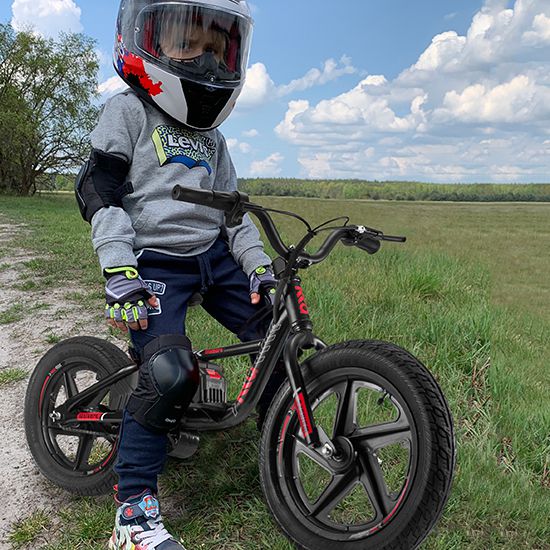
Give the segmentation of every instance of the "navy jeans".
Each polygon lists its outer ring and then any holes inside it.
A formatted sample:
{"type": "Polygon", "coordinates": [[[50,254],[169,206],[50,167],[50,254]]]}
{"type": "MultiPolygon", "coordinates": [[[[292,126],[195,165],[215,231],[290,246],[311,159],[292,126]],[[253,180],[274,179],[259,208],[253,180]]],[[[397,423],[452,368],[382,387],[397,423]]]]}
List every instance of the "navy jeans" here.
{"type": "MultiPolygon", "coordinates": [[[[258,311],[259,306],[250,303],[248,278],[232,256],[225,241],[219,238],[208,251],[198,256],[183,258],[145,250],[138,260],[138,268],[140,275],[157,295],[161,306],[150,313],[148,330],[144,331],[131,331],[131,340],[138,354],[144,346],[157,336],[168,334],[185,334],[185,321],[189,298],[199,291],[203,296],[202,307],[225,327],[238,336],[242,342],[262,338],[265,333],[266,326],[250,325],[247,321],[258,311]]],[[[167,452],[167,436],[154,433],[137,423],[129,413],[125,410],[120,435],[118,458],[115,470],[119,477],[118,498],[123,502],[147,489],[157,493],[157,478],[165,463],[167,452]]]]}

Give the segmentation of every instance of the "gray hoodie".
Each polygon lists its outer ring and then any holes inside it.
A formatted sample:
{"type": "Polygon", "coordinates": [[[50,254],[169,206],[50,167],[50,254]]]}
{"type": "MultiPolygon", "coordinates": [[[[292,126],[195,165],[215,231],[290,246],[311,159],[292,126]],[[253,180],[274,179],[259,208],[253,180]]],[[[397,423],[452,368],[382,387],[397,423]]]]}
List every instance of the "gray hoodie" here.
{"type": "MultiPolygon", "coordinates": [[[[97,126],[91,135],[92,147],[125,159],[131,165],[127,178],[131,182],[135,191],[123,198],[123,208],[111,207],[100,209],[92,219],[92,240],[102,268],[137,265],[136,256],[146,249],[178,256],[192,256],[206,251],[218,237],[224,222],[223,212],[211,208],[172,200],[171,191],[176,184],[186,187],[230,191],[236,190],[237,178],[224,138],[218,130],[199,132],[188,130],[140,99],[133,91],[129,90],[112,97],[104,106],[97,126]]],[[[235,228],[226,228],[230,249],[235,259],[249,276],[257,266],[271,264],[271,259],[264,253],[258,230],[247,214],[242,224],[235,228]]]]}

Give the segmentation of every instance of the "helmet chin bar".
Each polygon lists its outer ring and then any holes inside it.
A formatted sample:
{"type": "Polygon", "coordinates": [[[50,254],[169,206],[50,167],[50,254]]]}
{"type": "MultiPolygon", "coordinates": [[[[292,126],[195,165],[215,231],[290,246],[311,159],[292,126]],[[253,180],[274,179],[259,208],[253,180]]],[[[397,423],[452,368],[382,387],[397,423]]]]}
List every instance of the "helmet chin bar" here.
{"type": "Polygon", "coordinates": [[[187,119],[187,123],[190,127],[198,129],[204,129],[213,128],[217,119],[230,100],[233,90],[213,87],[212,88],[186,81],[182,79],[181,82],[184,94],[186,99],[188,112],[187,119]],[[205,101],[205,95],[208,95],[208,101],[205,101]]]}

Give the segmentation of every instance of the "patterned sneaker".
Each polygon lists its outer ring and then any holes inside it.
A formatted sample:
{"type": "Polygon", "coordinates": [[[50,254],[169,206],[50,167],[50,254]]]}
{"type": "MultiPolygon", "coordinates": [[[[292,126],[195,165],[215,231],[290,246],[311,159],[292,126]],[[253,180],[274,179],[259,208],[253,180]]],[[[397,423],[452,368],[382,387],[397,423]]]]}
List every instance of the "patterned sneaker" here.
{"type": "Polygon", "coordinates": [[[140,495],[120,505],[117,511],[114,530],[109,543],[109,550],[185,550],[185,548],[172,537],[165,528],[163,524],[158,500],[147,490],[140,495]]]}

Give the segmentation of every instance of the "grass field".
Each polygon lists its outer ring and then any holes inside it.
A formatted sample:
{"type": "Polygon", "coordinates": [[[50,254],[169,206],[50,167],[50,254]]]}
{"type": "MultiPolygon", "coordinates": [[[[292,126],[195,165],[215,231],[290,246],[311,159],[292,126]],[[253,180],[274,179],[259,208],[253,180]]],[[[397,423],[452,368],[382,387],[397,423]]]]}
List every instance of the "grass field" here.
{"type": "MultiPolygon", "coordinates": [[[[262,197],[258,202],[294,211],[317,223],[344,213],[354,222],[381,228],[387,233],[408,235],[407,245],[386,244],[376,257],[341,247],[322,265],[304,274],[304,287],[317,333],[329,343],[351,338],[374,338],[394,341],[417,355],[437,377],[448,398],[455,417],[458,440],[458,466],[453,492],[443,518],[423,547],[432,550],[509,548],[550,549],[550,347],[546,343],[550,329],[549,228],[550,204],[520,204],[389,203],[269,198],[262,197]]],[[[169,517],[172,527],[195,549],[291,549],[289,544],[275,528],[263,502],[257,473],[257,433],[252,422],[233,431],[204,437],[199,453],[187,463],[171,463],[162,480],[162,495],[185,505],[185,510],[169,517]]],[[[23,291],[59,286],[68,280],[82,282],[82,291],[68,298],[89,309],[89,315],[101,315],[101,277],[89,243],[89,230],[79,217],[70,197],[19,199],[0,197],[0,214],[27,224],[33,236],[20,244],[36,252],[36,258],[28,263],[29,276],[17,283],[23,291]]],[[[44,547],[44,532],[51,541],[48,550],[101,549],[112,525],[114,506],[108,498],[76,500],[60,513],[61,524],[46,515],[33,515],[11,535],[15,548],[35,539],[44,547]]],[[[217,345],[232,340],[197,309],[189,314],[188,331],[196,347],[217,345]]],[[[237,364],[228,372],[232,394],[238,390],[248,364],[237,364]]],[[[293,242],[301,232],[297,222],[284,220],[283,236],[293,242]]]]}

